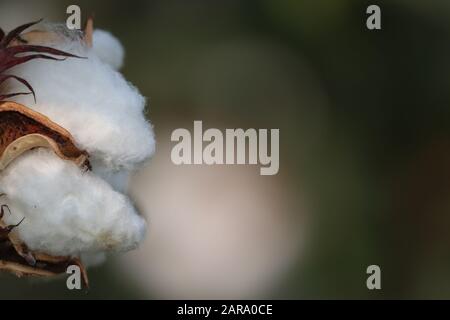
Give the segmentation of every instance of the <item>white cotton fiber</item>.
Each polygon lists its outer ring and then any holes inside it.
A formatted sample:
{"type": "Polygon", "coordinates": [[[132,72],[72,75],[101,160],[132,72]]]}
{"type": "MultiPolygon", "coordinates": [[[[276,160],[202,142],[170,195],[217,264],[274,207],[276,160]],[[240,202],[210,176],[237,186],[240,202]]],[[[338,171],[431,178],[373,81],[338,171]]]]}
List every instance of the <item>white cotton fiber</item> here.
{"type": "MultiPolygon", "coordinates": [[[[144,115],[146,99],[114,69],[119,67],[123,58],[123,49],[117,40],[103,30],[94,33],[94,48],[87,48],[76,33],[72,34],[59,26],[52,29],[63,37],[59,43],[32,43],[52,47],[84,57],[84,59],[69,58],[63,61],[34,60],[11,70],[12,74],[26,79],[35,90],[37,102],[30,96],[17,96],[16,101],[47,116],[72,134],[79,148],[88,151],[93,170],[89,172],[83,172],[72,163],[58,158],[52,151],[41,149],[28,152],[12,163],[7,169],[0,173],[0,192],[7,193],[5,200],[11,208],[12,215],[5,215],[6,223],[14,223],[25,217],[24,222],[16,229],[21,239],[30,249],[57,255],[75,255],[96,263],[102,260],[105,252],[112,250],[124,251],[135,248],[144,237],[146,224],[125,194],[130,173],[147,160],[155,151],[155,142],[152,127],[144,115]]],[[[24,91],[19,84],[11,82],[10,92],[24,91]]]]}
{"type": "Polygon", "coordinates": [[[124,58],[124,51],[123,47],[117,38],[107,31],[96,29],[93,34],[93,49],[96,55],[104,62],[108,64],[115,69],[118,70],[122,67],[124,58]]]}
{"type": "Polygon", "coordinates": [[[145,221],[138,215],[127,197],[113,190],[110,185],[89,172],[84,173],[73,163],[59,159],[49,150],[41,149],[29,152],[26,156],[18,158],[13,165],[7,168],[2,174],[2,191],[7,194],[7,201],[13,214],[4,216],[6,223],[12,224],[24,217],[26,218],[17,230],[20,237],[32,250],[44,251],[54,255],[77,255],[86,251],[127,250],[135,248],[145,235],[145,221]]]}
{"type": "MultiPolygon", "coordinates": [[[[16,101],[44,114],[70,132],[74,137],[79,146],[87,151],[95,159],[101,161],[111,169],[132,169],[147,159],[153,154],[155,146],[153,131],[143,114],[146,101],[136,88],[126,81],[123,76],[109,65],[99,59],[94,49],[88,49],[78,41],[64,41],[53,46],[58,49],[82,56],[88,59],[82,59],[70,58],[64,61],[36,60],[13,69],[12,73],[27,80],[36,92],[37,103],[34,103],[33,96],[19,96],[16,101]]],[[[14,93],[23,90],[18,83],[9,90],[14,93]]]]}

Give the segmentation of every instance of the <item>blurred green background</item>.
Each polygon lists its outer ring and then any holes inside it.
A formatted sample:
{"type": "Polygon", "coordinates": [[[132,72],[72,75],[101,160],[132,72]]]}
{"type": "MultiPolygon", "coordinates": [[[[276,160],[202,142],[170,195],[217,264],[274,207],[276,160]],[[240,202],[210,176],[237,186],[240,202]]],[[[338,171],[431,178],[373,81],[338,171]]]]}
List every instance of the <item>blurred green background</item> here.
{"type": "MultiPolygon", "coordinates": [[[[303,237],[303,244],[271,289],[250,297],[289,298],[375,299],[384,298],[450,298],[450,89],[450,3],[444,0],[426,1],[399,0],[381,1],[346,0],[176,1],[0,1],[0,25],[6,29],[43,17],[48,21],[65,22],[65,8],[70,4],[79,4],[85,17],[94,12],[96,26],[110,31],[122,41],[127,53],[123,74],[149,98],[148,115],[155,127],[158,144],[170,144],[170,131],[179,127],[192,128],[192,120],[203,120],[206,126],[222,128],[281,128],[280,171],[279,176],[260,179],[254,183],[282,185],[292,202],[289,215],[308,218],[296,220],[295,230],[303,237]],[[378,4],[382,11],[382,31],[369,31],[366,27],[366,9],[369,4],[378,4]],[[382,272],[382,291],[369,291],[366,287],[366,267],[372,264],[380,265],[382,272]]],[[[160,298],[159,289],[140,286],[130,279],[126,262],[116,265],[113,259],[104,265],[90,271],[92,287],[89,292],[71,292],[65,289],[64,280],[50,282],[18,280],[8,275],[0,275],[0,298],[160,298]]],[[[153,170],[161,170],[155,162],[153,170]]]]}

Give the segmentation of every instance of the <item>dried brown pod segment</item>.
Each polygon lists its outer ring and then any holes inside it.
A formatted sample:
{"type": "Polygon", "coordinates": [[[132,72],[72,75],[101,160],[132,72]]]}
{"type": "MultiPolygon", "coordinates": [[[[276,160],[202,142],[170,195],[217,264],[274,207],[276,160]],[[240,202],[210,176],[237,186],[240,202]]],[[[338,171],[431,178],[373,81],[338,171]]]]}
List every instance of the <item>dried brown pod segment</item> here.
{"type": "Polygon", "coordinates": [[[33,30],[22,34],[17,38],[12,41],[9,45],[10,47],[24,45],[35,45],[50,44],[57,43],[65,39],[62,36],[56,33],[43,30],[33,30]]]}
{"type": "Polygon", "coordinates": [[[0,171],[4,169],[13,161],[25,152],[37,147],[44,147],[52,149],[61,159],[73,161],[77,165],[81,167],[89,168],[88,154],[77,147],[71,134],[66,130],[49,119],[45,116],[22,105],[12,102],[0,102],[0,171]]]}
{"type": "Polygon", "coordinates": [[[0,240],[0,271],[6,271],[14,274],[19,277],[33,276],[36,277],[51,277],[66,273],[67,268],[72,265],[75,265],[79,267],[81,272],[83,282],[86,288],[90,287],[86,269],[78,258],[53,256],[44,253],[36,252],[31,252],[18,238],[14,231],[1,220],[0,221],[0,232],[7,234],[6,238],[0,240]]]}
{"type": "MultiPolygon", "coordinates": [[[[6,271],[12,273],[18,277],[54,277],[58,275],[65,274],[68,267],[72,265],[77,265],[80,269],[83,283],[86,288],[89,288],[89,283],[86,270],[79,260],[75,258],[73,259],[65,259],[55,263],[51,257],[50,261],[39,260],[34,267],[20,261],[10,249],[11,255],[10,254],[11,260],[0,260],[0,271],[6,271]]],[[[5,254],[1,251],[8,251],[8,248],[2,248],[0,244],[0,253],[5,254]]]]}
{"type": "Polygon", "coordinates": [[[93,46],[93,40],[94,24],[94,20],[93,16],[89,16],[86,22],[84,29],[84,35],[83,40],[87,47],[90,48],[93,46]]]}

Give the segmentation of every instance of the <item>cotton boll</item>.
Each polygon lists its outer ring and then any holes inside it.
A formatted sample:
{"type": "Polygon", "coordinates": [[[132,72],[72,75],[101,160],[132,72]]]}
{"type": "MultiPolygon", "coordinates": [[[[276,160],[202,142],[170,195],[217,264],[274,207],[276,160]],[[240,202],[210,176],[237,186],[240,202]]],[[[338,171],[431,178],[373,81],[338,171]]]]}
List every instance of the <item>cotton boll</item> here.
{"type": "MultiPolygon", "coordinates": [[[[49,38],[42,34],[27,44],[50,46],[85,58],[69,58],[63,61],[35,60],[14,68],[11,73],[27,80],[35,90],[37,102],[30,96],[17,97],[16,101],[44,115],[70,132],[79,148],[88,152],[92,167],[91,171],[83,172],[71,162],[62,160],[49,150],[41,149],[28,152],[21,156],[0,173],[0,192],[7,193],[6,202],[13,213],[4,217],[5,224],[14,224],[24,217],[23,223],[14,231],[29,249],[58,256],[78,255],[86,265],[95,265],[104,261],[108,250],[125,251],[136,248],[143,239],[146,231],[146,222],[137,213],[129,198],[125,196],[130,172],[138,167],[154,153],[155,143],[152,126],[144,116],[146,99],[114,69],[123,58],[123,50],[113,37],[101,31],[94,34],[94,48],[88,48],[81,39],[82,33],[69,31],[63,25],[47,26],[43,29],[52,33],[49,38]],[[105,56],[108,51],[114,56],[105,56]]],[[[13,92],[23,91],[21,84],[11,81],[7,90],[13,92]]]]}
{"type": "Polygon", "coordinates": [[[124,51],[123,47],[118,39],[114,37],[111,33],[103,30],[96,29],[93,34],[93,49],[96,55],[104,62],[108,64],[115,69],[118,70],[122,67],[124,58],[124,51]]]}
{"type": "Polygon", "coordinates": [[[129,200],[123,195],[115,191],[104,181],[89,172],[83,172],[71,162],[62,160],[49,150],[39,149],[28,153],[20,157],[4,171],[0,174],[0,183],[3,192],[7,194],[7,201],[13,215],[5,215],[4,219],[7,224],[17,223],[23,216],[25,219],[16,231],[21,239],[31,250],[44,252],[54,255],[78,255],[83,252],[100,252],[108,250],[129,250],[135,248],[142,240],[145,234],[146,224],[143,218],[138,215],[129,200]]]}

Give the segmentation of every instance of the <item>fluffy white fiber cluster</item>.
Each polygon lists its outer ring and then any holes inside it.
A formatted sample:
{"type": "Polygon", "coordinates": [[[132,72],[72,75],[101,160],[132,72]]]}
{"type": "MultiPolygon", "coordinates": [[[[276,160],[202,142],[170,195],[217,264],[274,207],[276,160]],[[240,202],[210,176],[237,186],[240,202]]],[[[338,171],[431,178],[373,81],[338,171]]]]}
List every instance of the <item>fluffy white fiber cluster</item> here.
{"type": "MultiPolygon", "coordinates": [[[[102,257],[107,250],[123,251],[135,248],[145,236],[146,222],[139,216],[129,198],[125,195],[129,174],[154,153],[155,143],[151,125],[144,117],[145,98],[117,71],[123,60],[123,49],[118,40],[105,31],[94,31],[93,48],[87,48],[78,33],[71,34],[64,30],[61,34],[65,40],[52,43],[41,43],[88,59],[69,59],[60,62],[41,60],[36,60],[16,68],[12,73],[28,80],[36,92],[37,102],[30,96],[18,97],[16,101],[42,113],[71,133],[79,147],[89,153],[93,168],[92,172],[83,172],[71,162],[62,160],[49,150],[41,149],[30,151],[13,162],[0,176],[0,191],[6,193],[5,201],[10,207],[12,214],[4,216],[7,223],[11,224],[26,218],[17,230],[20,237],[30,249],[44,252],[54,255],[81,255],[87,263],[102,257]]],[[[10,87],[11,92],[24,91],[21,87],[10,87]]],[[[53,30],[63,29],[59,26],[53,30]]]]}

